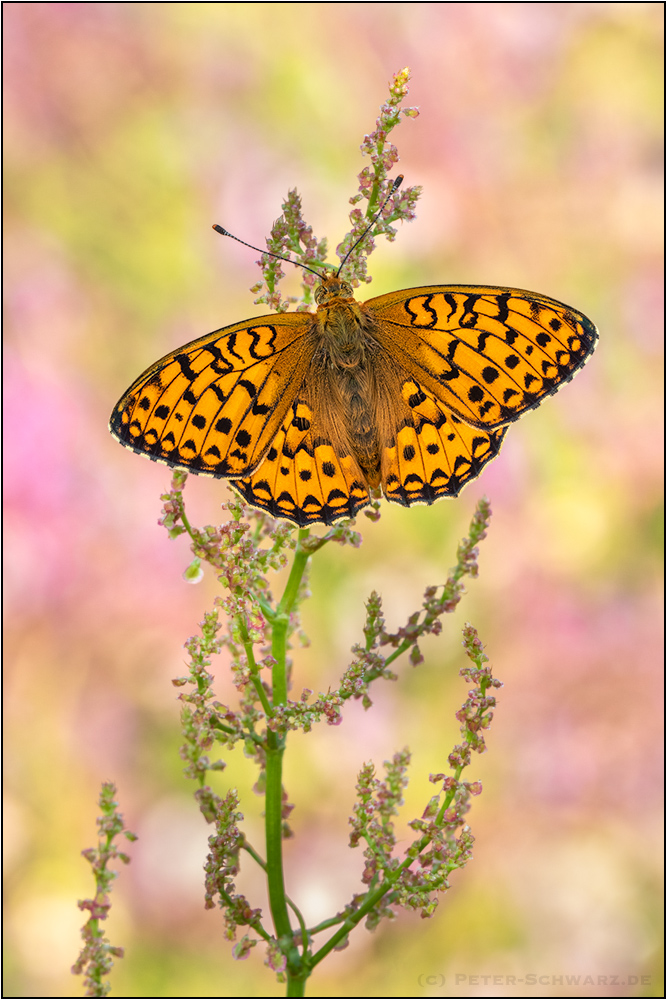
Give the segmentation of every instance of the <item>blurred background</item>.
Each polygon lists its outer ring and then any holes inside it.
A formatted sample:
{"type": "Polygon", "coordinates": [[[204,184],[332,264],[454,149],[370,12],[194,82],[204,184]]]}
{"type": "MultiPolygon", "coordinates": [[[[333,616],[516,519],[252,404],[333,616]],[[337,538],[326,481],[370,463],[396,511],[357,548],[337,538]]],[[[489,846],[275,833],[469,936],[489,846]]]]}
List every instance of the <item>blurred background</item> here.
{"type": "MultiPolygon", "coordinates": [[[[381,763],[406,744],[413,750],[412,779],[398,828],[403,847],[431,792],[427,774],[443,770],[459,731],[453,715],[466,697],[460,628],[473,621],[503,687],[486,754],[465,775],[485,786],[470,815],[476,853],[428,922],[406,913],[370,934],[364,928],[317,970],[308,988],[311,996],[660,996],[662,575],[662,3],[14,3],[4,5],[5,138],[6,996],[68,997],[83,991],[69,971],[80,947],[77,899],[93,895],[92,877],[79,851],[95,842],[100,782],[113,779],[127,824],[140,836],[115,887],[107,934],[127,951],[111,976],[114,996],[282,996],[259,947],[246,962],[233,962],[219,911],[203,910],[202,868],[209,834],[181,768],[175,677],[184,672],[184,644],[219,591],[211,571],[197,587],[181,579],[191,555],[184,537],[172,543],[156,522],[171,473],[120,448],[107,431],[109,413],[123,391],[148,364],[196,336],[265,311],[252,305],[256,254],[214,234],[214,221],[261,245],[290,187],[298,187],[308,222],[335,247],[346,231],[363,135],[371,131],[393,73],[407,65],[413,73],[409,100],[422,113],[393,132],[407,183],[425,186],[417,219],[371,257],[372,284],[359,298],[428,283],[485,283],[529,288],[570,303],[592,318],[601,331],[598,351],[573,383],[510,429],[499,458],[456,500],[408,510],[385,504],[378,525],[359,518],[363,547],[325,550],[317,556],[303,624],[313,643],[295,654],[294,692],[335,686],[362,629],[365,598],[379,589],[392,630],[418,608],[425,586],[444,582],[479,496],[488,495],[495,514],[480,556],[480,576],[415,670],[402,662],[397,683],[377,685],[372,711],[348,704],[343,725],[293,738],[285,766],[295,837],[286,847],[288,889],[312,924],[338,911],[360,887],[363,853],[346,847],[357,772],[365,760],[381,763]]],[[[239,787],[250,837],[261,847],[261,810],[249,761],[232,753],[218,788],[239,787]]],[[[224,484],[192,476],[185,491],[190,517],[197,524],[218,522],[224,484]]],[[[247,865],[237,883],[255,905],[266,906],[261,879],[247,865]]],[[[215,664],[220,700],[233,698],[225,657],[215,664]]]]}

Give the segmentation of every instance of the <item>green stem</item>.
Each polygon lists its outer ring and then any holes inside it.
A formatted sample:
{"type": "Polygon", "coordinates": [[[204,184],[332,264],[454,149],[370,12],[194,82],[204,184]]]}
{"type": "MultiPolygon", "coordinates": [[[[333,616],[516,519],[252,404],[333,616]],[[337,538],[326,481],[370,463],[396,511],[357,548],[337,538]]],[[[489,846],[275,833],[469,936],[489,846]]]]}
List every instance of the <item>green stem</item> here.
{"type": "MultiPolygon", "coordinates": [[[[309,960],[312,969],[349,935],[350,931],[354,929],[387,893],[391,892],[403,871],[415,861],[415,856],[404,859],[400,866],[390,873],[386,873],[385,879],[379,887],[368,895],[363,903],[355,913],[344,920],[339,929],[309,960]]],[[[430,837],[425,837],[419,847],[419,851],[424,849],[430,841],[430,837]]]]}
{"type": "MultiPolygon", "coordinates": [[[[266,863],[264,860],[246,839],[245,837],[241,846],[253,859],[258,866],[266,873],[266,863]]],[[[302,932],[303,939],[305,940],[307,934],[307,930],[303,916],[296,905],[290,897],[286,895],[286,899],[287,903],[297,918],[302,932]]],[[[339,923],[341,918],[337,918],[332,922],[339,923]]]]}
{"type": "Polygon", "coordinates": [[[304,550],[303,543],[309,536],[309,529],[300,529],[292,566],[284,592],[276,610],[272,625],[272,654],[276,662],[273,671],[273,706],[283,705],[287,704],[287,677],[286,656],[290,614],[296,601],[301,583],[311,552],[304,550]]]}
{"type": "Polygon", "coordinates": [[[241,616],[237,616],[237,623],[247,658],[251,677],[251,681],[253,685],[267,717],[273,716],[273,709],[262,684],[257,664],[255,660],[253,644],[248,633],[245,621],[241,616]]]}
{"type": "Polygon", "coordinates": [[[282,758],[284,751],[284,743],[278,740],[274,733],[269,733],[266,761],[266,809],[265,814],[266,852],[266,868],[270,906],[277,938],[290,937],[292,932],[289,918],[285,893],[282,853],[282,758]]]}
{"type": "Polygon", "coordinates": [[[288,986],[286,994],[286,997],[291,998],[300,998],[305,996],[305,988],[307,976],[309,972],[305,975],[299,977],[291,976],[288,971],[288,986]]]}
{"type": "MultiPolygon", "coordinates": [[[[266,801],[265,822],[266,844],[266,866],[269,900],[277,939],[287,959],[287,997],[304,997],[305,983],[311,969],[304,964],[298,948],[294,942],[285,889],[282,852],[283,806],[282,764],[285,747],[284,737],[269,729],[267,736],[266,763],[266,801]]],[[[287,645],[290,615],[297,598],[309,556],[302,546],[309,533],[302,528],[299,534],[292,567],[285,589],[272,622],[272,654],[275,661],[272,674],[274,709],[287,703],[288,684],[287,667],[287,645]]],[[[304,950],[307,943],[302,940],[304,950]]]]}

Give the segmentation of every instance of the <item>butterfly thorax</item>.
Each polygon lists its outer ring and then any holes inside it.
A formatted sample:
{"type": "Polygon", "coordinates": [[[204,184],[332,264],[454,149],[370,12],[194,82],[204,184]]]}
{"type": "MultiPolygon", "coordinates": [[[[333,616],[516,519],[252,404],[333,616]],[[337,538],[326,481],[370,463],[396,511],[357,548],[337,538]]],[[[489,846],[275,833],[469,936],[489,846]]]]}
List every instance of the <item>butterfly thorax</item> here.
{"type": "Polygon", "coordinates": [[[372,319],[361,304],[354,300],[352,285],[338,278],[324,278],[314,293],[318,308],[315,318],[316,336],[327,359],[327,365],[331,368],[355,368],[364,364],[367,348],[369,344],[369,327],[372,323],[372,319]]]}

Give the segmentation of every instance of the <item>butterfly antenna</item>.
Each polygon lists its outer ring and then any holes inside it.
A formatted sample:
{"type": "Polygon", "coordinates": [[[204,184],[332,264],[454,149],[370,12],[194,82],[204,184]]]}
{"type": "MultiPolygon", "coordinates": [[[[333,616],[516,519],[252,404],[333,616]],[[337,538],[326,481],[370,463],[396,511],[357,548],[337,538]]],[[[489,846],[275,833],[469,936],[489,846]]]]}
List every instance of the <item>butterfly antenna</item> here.
{"type": "Polygon", "coordinates": [[[379,208],[373,216],[370,223],[348,251],[342,261],[336,273],[337,278],[343,267],[353,251],[365,238],[371,229],[372,229],[387,203],[404,180],[404,175],[398,175],[394,180],[386,197],[379,208]]]}
{"type": "Polygon", "coordinates": [[[317,276],[321,281],[322,275],[310,267],[304,264],[286,257],[267,250],[262,250],[244,241],[230,233],[218,224],[214,224],[212,228],[221,235],[229,237],[254,250],[259,253],[268,255],[278,259],[309,271],[317,276]]]}

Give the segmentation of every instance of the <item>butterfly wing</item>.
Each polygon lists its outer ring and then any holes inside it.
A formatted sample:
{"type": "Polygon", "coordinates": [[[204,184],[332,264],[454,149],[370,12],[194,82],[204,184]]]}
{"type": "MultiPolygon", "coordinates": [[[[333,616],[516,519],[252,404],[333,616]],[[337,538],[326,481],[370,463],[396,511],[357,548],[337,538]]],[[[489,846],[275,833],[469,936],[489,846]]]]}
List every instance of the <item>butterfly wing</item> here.
{"type": "Polygon", "coordinates": [[[500,287],[450,285],[408,289],[374,298],[364,304],[377,322],[376,338],[389,354],[428,393],[467,424],[487,431],[510,423],[554,393],[577,373],[593,352],[598,336],[595,326],[584,314],[555,300],[531,292],[500,287]]]}
{"type": "Polygon", "coordinates": [[[258,318],[229,326],[193,341],[157,362],[139,377],[117,404],[111,416],[110,430],[123,445],[156,460],[197,473],[231,478],[244,476],[256,469],[276,437],[299,390],[316,346],[311,313],[286,313],[258,318]]]}
{"type": "Polygon", "coordinates": [[[251,504],[266,510],[275,517],[286,518],[302,526],[314,523],[330,524],[343,517],[353,517],[358,510],[368,504],[370,497],[368,486],[344,434],[338,432],[326,371],[316,370],[310,372],[291,407],[281,428],[259,468],[249,477],[233,481],[232,486],[251,504]]]}
{"type": "Polygon", "coordinates": [[[404,406],[403,414],[394,424],[396,431],[394,435],[384,435],[381,471],[383,491],[389,501],[408,506],[418,503],[430,504],[443,497],[456,497],[465,485],[480,474],[484,466],[498,454],[506,429],[485,430],[473,427],[465,423],[439,401],[437,397],[406,372],[401,380],[400,392],[404,406]]]}

